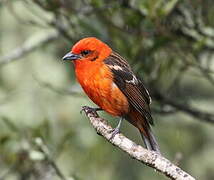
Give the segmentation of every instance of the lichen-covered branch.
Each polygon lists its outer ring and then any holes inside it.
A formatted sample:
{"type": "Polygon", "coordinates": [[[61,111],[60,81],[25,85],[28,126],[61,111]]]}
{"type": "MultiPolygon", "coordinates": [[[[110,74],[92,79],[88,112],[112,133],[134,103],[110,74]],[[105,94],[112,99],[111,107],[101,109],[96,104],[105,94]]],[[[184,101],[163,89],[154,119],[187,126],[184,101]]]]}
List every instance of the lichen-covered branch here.
{"type": "Polygon", "coordinates": [[[135,143],[120,133],[116,135],[112,138],[112,132],[113,128],[107,123],[107,121],[102,118],[100,118],[96,112],[92,110],[92,108],[85,106],[81,109],[85,112],[90,121],[92,125],[96,130],[98,134],[102,136],[111,143],[130,155],[133,158],[155,169],[170,178],[174,180],[192,180],[196,179],[178,167],[162,156],[153,151],[150,151],[135,143]]]}

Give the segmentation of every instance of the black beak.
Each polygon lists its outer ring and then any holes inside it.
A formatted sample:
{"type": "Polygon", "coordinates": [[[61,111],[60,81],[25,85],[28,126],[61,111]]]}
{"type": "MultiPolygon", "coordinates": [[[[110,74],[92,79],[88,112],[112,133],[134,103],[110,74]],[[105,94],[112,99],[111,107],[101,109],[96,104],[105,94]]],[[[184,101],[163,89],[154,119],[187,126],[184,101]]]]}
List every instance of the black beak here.
{"type": "Polygon", "coordinates": [[[74,54],[70,52],[66,54],[62,59],[63,60],[76,60],[81,58],[81,56],[77,54],[74,54]]]}

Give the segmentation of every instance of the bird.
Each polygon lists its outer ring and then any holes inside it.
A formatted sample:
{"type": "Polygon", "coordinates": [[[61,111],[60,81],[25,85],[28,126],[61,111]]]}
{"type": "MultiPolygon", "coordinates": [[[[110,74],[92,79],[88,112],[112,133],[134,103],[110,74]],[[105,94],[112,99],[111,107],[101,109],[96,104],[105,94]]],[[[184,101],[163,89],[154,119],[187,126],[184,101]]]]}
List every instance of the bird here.
{"type": "Polygon", "coordinates": [[[145,145],[148,150],[154,151],[160,154],[159,146],[152,132],[151,125],[153,125],[153,120],[150,109],[151,97],[149,93],[141,79],[135,75],[127,60],[121,56],[108,45],[95,37],[87,37],[78,41],[62,59],[68,61],[72,61],[74,65],[76,78],[84,91],[87,95],[99,108],[94,108],[94,111],[103,110],[111,115],[119,118],[119,122],[113,133],[114,136],[120,132],[121,122],[125,119],[139,130],[145,145]]]}

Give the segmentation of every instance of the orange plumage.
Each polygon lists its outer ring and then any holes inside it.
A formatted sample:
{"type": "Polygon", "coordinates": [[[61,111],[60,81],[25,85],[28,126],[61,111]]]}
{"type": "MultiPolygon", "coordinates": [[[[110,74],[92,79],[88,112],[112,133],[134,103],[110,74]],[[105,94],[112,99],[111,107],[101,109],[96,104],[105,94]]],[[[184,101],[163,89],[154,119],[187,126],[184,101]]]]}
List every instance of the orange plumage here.
{"type": "Polygon", "coordinates": [[[112,50],[108,45],[97,39],[93,37],[88,37],[90,38],[85,38],[76,43],[72,48],[70,52],[63,57],[64,60],[72,60],[74,64],[76,76],[80,84],[85,92],[94,103],[104,110],[110,114],[114,116],[118,116],[126,119],[132,124],[139,129],[143,138],[145,144],[148,149],[153,150],[159,152],[158,145],[153,135],[149,124],[153,123],[149,106],[151,99],[146,89],[140,79],[135,76],[126,60],[112,50]]]}

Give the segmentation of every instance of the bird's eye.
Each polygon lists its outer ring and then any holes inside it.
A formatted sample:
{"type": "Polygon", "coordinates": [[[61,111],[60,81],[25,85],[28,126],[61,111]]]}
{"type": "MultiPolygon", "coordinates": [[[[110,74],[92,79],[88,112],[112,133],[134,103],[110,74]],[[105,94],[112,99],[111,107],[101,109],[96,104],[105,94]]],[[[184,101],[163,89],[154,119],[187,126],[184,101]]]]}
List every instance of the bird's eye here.
{"type": "Polygon", "coordinates": [[[83,50],[82,52],[81,50],[81,55],[84,56],[86,56],[92,52],[89,50],[83,50]]]}

